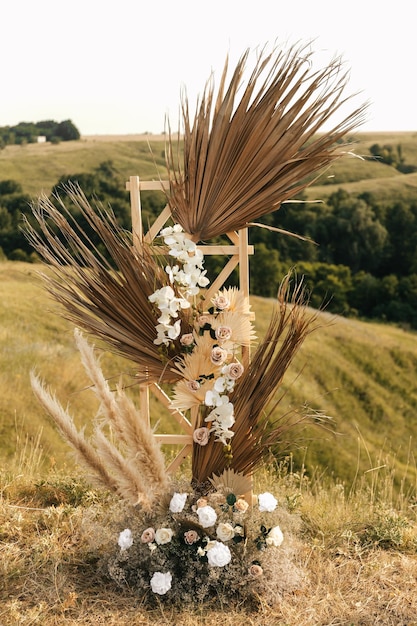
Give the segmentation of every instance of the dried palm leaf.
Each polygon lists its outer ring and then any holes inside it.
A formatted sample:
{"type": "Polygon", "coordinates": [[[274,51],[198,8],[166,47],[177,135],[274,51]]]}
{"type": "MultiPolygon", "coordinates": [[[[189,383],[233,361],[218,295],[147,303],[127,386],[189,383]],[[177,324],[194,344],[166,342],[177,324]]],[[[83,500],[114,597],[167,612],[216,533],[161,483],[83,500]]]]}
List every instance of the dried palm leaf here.
{"type": "MultiPolygon", "coordinates": [[[[235,472],[247,475],[252,473],[260,464],[271,446],[282,441],[285,433],[297,423],[308,418],[307,414],[295,419],[289,414],[274,419],[266,410],[280,386],[284,375],[305,338],[314,330],[319,327],[318,312],[311,312],[306,305],[304,289],[301,284],[295,287],[290,298],[290,274],[285,277],[278,292],[277,307],[273,314],[266,335],[258,345],[249,365],[230,396],[230,401],[234,404],[235,423],[233,427],[234,435],[231,441],[233,453],[233,458],[230,466],[235,472]]],[[[229,466],[222,447],[211,438],[208,444],[203,447],[195,444],[193,458],[193,482],[198,483],[207,483],[213,474],[220,474],[229,466]]]]}
{"type": "Polygon", "coordinates": [[[252,479],[247,475],[240,474],[229,468],[223,471],[220,475],[213,475],[209,480],[217,492],[232,493],[238,496],[242,496],[248,493],[252,490],[252,479]]]}
{"type": "MultiPolygon", "coordinates": [[[[132,361],[137,365],[137,381],[176,381],[180,374],[169,367],[169,361],[182,351],[179,341],[172,344],[165,355],[155,343],[157,318],[160,314],[149,301],[148,296],[157,289],[166,285],[167,275],[148,247],[142,246],[139,251],[132,246],[131,234],[124,231],[118,226],[113,214],[97,206],[95,211],[79,187],[73,184],[63,187],[67,196],[99,237],[109,254],[111,261],[106,259],[98,248],[78,225],[59,197],[59,209],[44,195],[31,209],[40,230],[26,222],[26,232],[30,243],[52,270],[54,276],[43,275],[46,289],[63,308],[63,316],[76,325],[107,344],[112,351],[132,361]],[[60,235],[56,236],[55,227],[60,235]]],[[[186,311],[181,310],[179,314],[183,331],[188,333],[190,328],[186,311]]]]}
{"type": "MultiPolygon", "coordinates": [[[[336,111],[350,99],[342,96],[348,79],[340,58],[336,58],[323,70],[313,71],[311,65],[312,52],[305,45],[298,48],[293,46],[286,52],[275,49],[268,54],[262,49],[244,88],[243,81],[249,54],[249,49],[240,57],[226,89],[228,66],[227,58],[216,97],[213,81],[208,81],[193,119],[191,119],[186,93],[182,97],[183,141],[184,146],[183,159],[179,158],[179,148],[175,149],[176,140],[169,129],[167,148],[167,165],[170,183],[170,205],[172,216],[195,241],[209,239],[246,226],[258,218],[279,208],[280,204],[302,191],[311,181],[311,176],[342,155],[343,149],[340,144],[344,136],[362,123],[366,105],[359,107],[329,131],[318,134],[336,111]]],[[[178,133],[178,144],[182,139],[178,133]]]]}

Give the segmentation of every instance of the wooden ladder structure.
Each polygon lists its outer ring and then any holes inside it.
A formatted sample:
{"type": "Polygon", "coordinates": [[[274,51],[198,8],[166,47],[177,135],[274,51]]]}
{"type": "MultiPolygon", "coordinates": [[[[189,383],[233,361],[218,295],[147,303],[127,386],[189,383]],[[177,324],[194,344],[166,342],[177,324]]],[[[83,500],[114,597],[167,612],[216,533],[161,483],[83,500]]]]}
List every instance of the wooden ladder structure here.
{"type": "MultiPolygon", "coordinates": [[[[155,434],[156,439],[162,444],[181,445],[181,450],[167,468],[168,473],[174,473],[192,451],[193,443],[192,437],[198,415],[198,408],[191,412],[190,419],[180,411],[171,407],[169,397],[158,383],[152,382],[148,384],[141,384],[140,391],[140,409],[143,416],[150,421],[150,392],[154,395],[170,412],[183,431],[183,434],[155,434]]],[[[219,290],[235,268],[239,265],[239,288],[249,299],[249,255],[254,254],[254,247],[248,244],[248,232],[246,228],[241,230],[227,233],[230,243],[226,245],[204,245],[198,246],[205,255],[224,255],[230,257],[220,273],[206,291],[205,297],[209,300],[219,290]]],[[[131,176],[126,183],[126,188],[130,194],[133,244],[138,250],[144,243],[151,243],[165,225],[171,215],[168,204],[163,210],[149,229],[147,233],[143,233],[140,191],[169,191],[169,181],[143,181],[137,176],[131,176]]],[[[244,367],[248,364],[250,355],[249,348],[242,348],[242,359],[244,367]]]]}

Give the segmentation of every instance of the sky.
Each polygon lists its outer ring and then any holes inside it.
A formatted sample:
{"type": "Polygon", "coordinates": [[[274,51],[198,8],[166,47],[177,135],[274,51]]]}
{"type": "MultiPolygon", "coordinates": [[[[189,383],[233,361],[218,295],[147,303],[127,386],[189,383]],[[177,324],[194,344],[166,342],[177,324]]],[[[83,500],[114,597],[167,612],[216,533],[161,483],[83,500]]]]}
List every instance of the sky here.
{"type": "Polygon", "coordinates": [[[162,133],[168,118],[172,129],[178,129],[181,94],[184,88],[192,111],[211,73],[217,85],[227,54],[232,67],[247,48],[251,50],[249,59],[254,59],[257,49],[276,45],[286,50],[292,45],[308,44],[313,52],[314,66],[321,70],[336,56],[340,56],[350,77],[344,94],[354,97],[348,102],[352,110],[364,102],[369,102],[366,120],[359,131],[411,131],[417,128],[415,73],[415,21],[412,0],[383,3],[379,0],[250,0],[210,0],[204,3],[197,0],[73,0],[66,2],[51,0],[5,0],[2,6],[0,45],[0,126],[14,125],[22,121],[35,122],[48,119],[59,121],[70,119],[83,135],[162,133]]]}

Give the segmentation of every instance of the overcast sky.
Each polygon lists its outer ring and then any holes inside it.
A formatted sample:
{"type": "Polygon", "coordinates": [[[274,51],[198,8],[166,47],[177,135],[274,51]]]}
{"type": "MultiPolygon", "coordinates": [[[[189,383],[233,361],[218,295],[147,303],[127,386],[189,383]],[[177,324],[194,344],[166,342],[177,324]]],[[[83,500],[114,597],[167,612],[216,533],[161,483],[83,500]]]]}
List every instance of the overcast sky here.
{"type": "Polygon", "coordinates": [[[370,101],[367,122],[359,129],[365,131],[417,130],[415,71],[416,57],[414,4],[412,0],[383,3],[379,0],[250,0],[159,0],[109,0],[73,0],[66,2],[51,0],[5,0],[1,13],[0,57],[1,69],[0,126],[13,125],[21,121],[62,120],[71,119],[83,135],[104,134],[161,133],[167,115],[173,127],[177,128],[181,88],[185,86],[192,108],[212,70],[218,78],[227,53],[233,64],[248,47],[252,49],[276,42],[286,48],[293,44],[310,42],[318,67],[324,67],[334,56],[341,55],[351,75],[346,94],[362,92],[354,104],[370,101]]]}

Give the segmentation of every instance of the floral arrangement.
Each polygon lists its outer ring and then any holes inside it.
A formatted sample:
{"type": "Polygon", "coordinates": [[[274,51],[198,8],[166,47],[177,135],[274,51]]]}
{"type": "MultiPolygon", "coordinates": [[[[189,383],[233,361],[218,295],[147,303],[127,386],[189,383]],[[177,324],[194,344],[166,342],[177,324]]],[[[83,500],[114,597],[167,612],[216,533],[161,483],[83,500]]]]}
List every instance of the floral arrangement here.
{"type": "MultiPolygon", "coordinates": [[[[166,215],[169,225],[159,232],[163,244],[156,246],[121,229],[112,211],[91,204],[77,184],[62,187],[74,210],[69,210],[62,199],[42,197],[32,206],[34,221],[25,223],[28,239],[49,268],[44,277],[47,290],[62,307],[64,317],[76,325],[75,337],[84,367],[99,402],[99,413],[92,421],[91,437],[76,428],[73,418],[32,373],[33,390],[84,467],[99,485],[116,493],[131,511],[104,559],[105,570],[118,584],[125,585],[154,602],[155,598],[184,602],[219,599],[222,603],[256,598],[258,593],[274,602],[283,590],[298,584],[302,577],[293,560],[289,517],[268,491],[253,500],[252,477],[272,451],[286,451],[288,431],[311,417],[316,425],[322,416],[303,411],[279,414],[277,392],[288,368],[307,335],[320,325],[318,312],[309,311],[305,289],[290,273],[283,278],[267,330],[257,344],[247,295],[232,286],[212,292],[199,243],[253,226],[255,220],[274,210],[305,189],[315,174],[344,154],[342,139],[361,122],[365,107],[360,107],[324,134],[321,127],[347,99],[342,97],[346,78],[337,59],[320,71],[311,70],[311,52],[304,47],[260,52],[245,87],[242,83],[249,50],[241,57],[227,86],[227,61],[216,96],[212,82],[207,83],[193,121],[185,98],[182,104],[184,130],[177,144],[169,131],[166,154],[168,182],[166,215]],[[187,420],[192,432],[191,480],[186,488],[175,489],[150,423],[120,385],[111,390],[92,349],[77,328],[100,340],[111,352],[128,359],[134,368],[134,382],[150,386],[169,385],[170,408],[187,420]],[[100,241],[96,246],[73,216],[81,215],[100,241]]],[[[158,217],[158,231],[163,223],[158,217]]]]}
{"type": "Polygon", "coordinates": [[[200,446],[207,445],[211,436],[224,445],[228,465],[233,457],[230,442],[234,434],[231,429],[235,422],[234,409],[229,396],[245,370],[238,358],[241,346],[249,347],[255,336],[250,318],[250,308],[247,297],[236,288],[222,289],[212,298],[206,310],[206,298],[199,291],[210,283],[204,268],[204,257],[202,252],[183,230],[180,224],[162,229],[160,235],[168,248],[168,255],[176,260],[176,265],[165,265],[170,284],[159,289],[149,296],[149,300],[158,308],[160,315],[157,319],[155,345],[161,345],[167,351],[178,337],[182,351],[171,366],[180,371],[181,379],[175,384],[171,406],[184,411],[203,407],[199,414],[200,422],[194,425],[193,441],[200,446]],[[179,310],[191,310],[187,326],[191,326],[192,332],[182,333],[181,321],[178,317],[179,310]]]}
{"type": "Polygon", "coordinates": [[[132,525],[123,529],[115,539],[114,553],[105,560],[105,569],[119,586],[131,588],[143,601],[152,604],[158,601],[171,604],[213,602],[256,604],[259,595],[276,602],[282,594],[293,590],[303,583],[303,572],[295,563],[290,529],[296,523],[269,491],[252,497],[251,502],[218,485],[219,489],[203,497],[198,497],[192,492],[173,492],[155,512],[145,517],[133,516],[128,522],[132,525]],[[283,534],[282,525],[288,525],[288,537],[283,534]]]}

